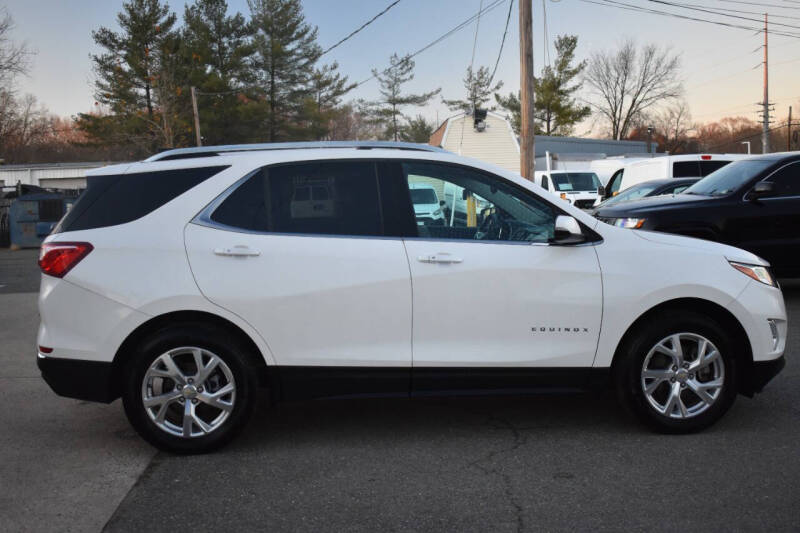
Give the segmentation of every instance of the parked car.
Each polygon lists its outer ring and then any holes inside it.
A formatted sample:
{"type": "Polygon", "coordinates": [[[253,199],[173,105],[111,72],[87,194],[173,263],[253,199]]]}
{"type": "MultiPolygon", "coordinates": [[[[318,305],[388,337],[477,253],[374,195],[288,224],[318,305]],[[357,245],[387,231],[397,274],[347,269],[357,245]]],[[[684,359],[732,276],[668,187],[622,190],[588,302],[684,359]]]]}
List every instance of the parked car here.
{"type": "Polygon", "coordinates": [[[409,182],[409,190],[418,225],[429,224],[444,224],[445,220],[445,204],[444,200],[439,200],[436,190],[432,185],[424,183],[413,183],[409,182]]]}
{"type": "Polygon", "coordinates": [[[751,253],[721,244],[650,232],[633,232],[605,224],[511,172],[429,146],[398,143],[293,143],[171,150],[136,163],[108,167],[91,172],[88,189],[43,243],[39,263],[42,271],[37,361],[45,380],[59,395],[107,403],[121,396],[127,417],[140,435],[159,448],[180,453],[204,452],[225,444],[239,432],[253,411],[257,387],[265,386],[273,400],[319,397],[498,393],[612,386],[643,422],[663,433],[698,431],[720,419],[739,393],[754,395],[783,367],[787,327],[783,297],[765,262],[751,253]],[[450,182],[487,202],[480,223],[473,226],[418,226],[409,188],[409,176],[424,177],[436,188],[450,182]],[[323,177],[336,204],[313,217],[292,214],[297,183],[315,183],[323,177]]]}
{"type": "Polygon", "coordinates": [[[534,178],[536,183],[546,190],[575,206],[584,209],[589,209],[599,201],[602,185],[596,173],[587,171],[552,171],[536,171],[534,178]]]}
{"type": "Polygon", "coordinates": [[[713,173],[674,197],[659,197],[621,203],[597,211],[598,218],[615,226],[680,234],[725,243],[745,249],[765,259],[780,276],[795,277],[800,276],[800,152],[763,155],[733,163],[713,173]]]}
{"type": "Polygon", "coordinates": [[[698,182],[700,178],[673,178],[669,179],[653,180],[641,183],[633,186],[620,193],[605,200],[596,206],[590,213],[596,216],[602,213],[603,209],[624,202],[638,199],[648,197],[677,194],[682,192],[690,186],[698,182]]]}
{"type": "Polygon", "coordinates": [[[687,154],[685,155],[673,155],[656,157],[631,163],[615,173],[609,181],[605,191],[605,198],[610,197],[639,183],[656,179],[679,178],[702,178],[721,168],[731,162],[748,158],[747,154],[687,154]]]}

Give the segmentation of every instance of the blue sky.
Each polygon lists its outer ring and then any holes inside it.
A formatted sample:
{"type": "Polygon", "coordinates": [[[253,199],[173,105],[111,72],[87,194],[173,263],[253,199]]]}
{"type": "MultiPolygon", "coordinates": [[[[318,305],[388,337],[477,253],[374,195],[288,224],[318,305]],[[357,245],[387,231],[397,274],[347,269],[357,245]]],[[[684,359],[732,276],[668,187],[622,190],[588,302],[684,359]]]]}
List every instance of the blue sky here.
{"type": "MultiPolygon", "coordinates": [[[[595,50],[612,49],[626,38],[668,46],[682,57],[682,74],[693,119],[704,122],[732,114],[755,118],[755,103],[761,99],[762,69],[754,68],[762,61],[760,47],[764,36],[747,31],[615,9],[575,0],[545,0],[550,44],[557,34],[570,33],[579,35],[578,57],[587,57],[595,50]]],[[[30,77],[20,80],[21,89],[34,94],[50,111],[64,116],[91,109],[93,104],[90,53],[97,51],[89,33],[101,26],[115,27],[116,17],[123,0],[9,0],[4,3],[18,24],[14,35],[38,51],[30,77]]],[[[341,71],[357,82],[369,77],[371,68],[385,68],[390,54],[413,52],[456,25],[478,10],[481,0],[404,0],[364,31],[326,56],[327,61],[338,60],[341,71]]],[[[475,28],[475,23],[417,57],[416,79],[407,86],[410,91],[420,92],[440,87],[445,98],[461,98],[463,91],[461,80],[471,58],[475,28]]],[[[307,21],[319,27],[319,43],[324,47],[334,43],[389,4],[390,0],[303,0],[307,21]]],[[[790,104],[795,106],[795,114],[800,113],[800,39],[770,35],[770,100],[776,103],[777,116],[784,117],[790,104]]],[[[493,65],[498,52],[509,5],[504,3],[480,19],[475,65],[493,65]]],[[[506,83],[503,92],[518,90],[518,22],[516,4],[497,76],[506,83]]],[[[544,63],[543,1],[534,0],[534,42],[536,71],[544,63]]],[[[768,0],[787,8],[769,8],[771,21],[800,26],[800,4],[784,0],[768,0]],[[798,19],[781,18],[780,14],[798,19]]],[[[693,4],[715,8],[759,11],[764,8],[714,0],[691,0],[693,4]]],[[[443,119],[449,113],[438,97],[435,103],[409,113],[421,112],[430,119],[443,119]]],[[[376,98],[377,82],[371,81],[350,94],[354,98],[376,98]]],[[[228,0],[232,10],[247,13],[246,0],[228,0]]],[[[625,0],[629,3],[681,12],[641,0],[625,0]]],[[[168,2],[181,15],[185,2],[168,2]]],[[[683,11],[687,14],[707,18],[720,18],[683,11]]],[[[758,23],[738,21],[755,28],[758,23]]]]}

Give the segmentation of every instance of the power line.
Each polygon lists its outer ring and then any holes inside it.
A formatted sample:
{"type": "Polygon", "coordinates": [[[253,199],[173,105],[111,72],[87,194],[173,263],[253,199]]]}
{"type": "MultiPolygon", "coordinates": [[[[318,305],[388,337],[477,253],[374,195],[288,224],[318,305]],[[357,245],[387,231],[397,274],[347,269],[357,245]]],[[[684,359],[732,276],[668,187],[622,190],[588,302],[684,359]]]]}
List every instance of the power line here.
{"type": "MultiPolygon", "coordinates": [[[[487,13],[502,4],[505,0],[495,0],[480,11],[474,14],[450,30],[416,51],[408,55],[396,64],[388,67],[381,71],[380,73],[386,73],[397,66],[408,61],[429,49],[467,26],[479,16],[487,13]]],[[[355,87],[359,87],[377,77],[379,72],[375,72],[369,77],[358,83],[355,87]]]]}
{"type": "MultiPolygon", "coordinates": [[[[726,8],[725,11],[733,13],[738,13],[756,15],[762,16],[765,13],[762,11],[755,11],[726,8]]],[[[800,20],[800,16],[794,16],[776,13],[772,12],[773,13],[768,13],[771,18],[774,17],[796,20],[800,20]]],[[[701,4],[685,3],[681,3],[680,6],[685,6],[701,8],[709,8],[709,6],[701,4]]],[[[710,9],[716,9],[715,7],[710,9]]]]}
{"type": "Polygon", "coordinates": [[[395,0],[383,10],[377,14],[358,28],[336,43],[323,51],[321,55],[324,55],[336,48],[360,32],[391,9],[398,4],[402,0],[395,0]]]}
{"type": "MultiPolygon", "coordinates": [[[[753,32],[762,33],[764,29],[720,21],[715,21],[701,18],[648,8],[645,8],[613,0],[580,0],[582,2],[631,11],[640,12],[664,16],[686,20],[711,24],[732,28],[745,30],[753,32]]],[[[787,37],[800,38],[800,35],[786,32],[777,32],[771,29],[768,33],[787,37]]]]}
{"type": "Polygon", "coordinates": [[[493,80],[499,65],[508,31],[512,10],[514,4],[514,0],[511,0],[509,4],[509,9],[506,22],[505,24],[505,28],[501,42],[501,44],[496,62],[490,77],[489,85],[490,87],[493,80]]]}
{"type": "Polygon", "coordinates": [[[480,0],[478,16],[476,26],[473,45],[470,66],[470,70],[472,70],[474,66],[474,62],[476,51],[478,37],[480,24],[480,14],[483,8],[483,0],[480,0]]]}
{"type": "Polygon", "coordinates": [[[737,4],[750,5],[764,7],[773,7],[783,9],[800,9],[800,7],[789,6],[785,5],[776,4],[759,2],[740,0],[719,0],[720,2],[724,2],[737,4]]]}
{"type": "MultiPolygon", "coordinates": [[[[717,15],[754,22],[761,22],[763,19],[756,19],[739,15],[725,13],[725,12],[710,9],[691,7],[686,4],[677,3],[664,0],[646,0],[653,3],[666,5],[674,7],[717,15]]],[[[790,28],[800,30],[800,26],[772,22],[771,24],[790,28]]]]}

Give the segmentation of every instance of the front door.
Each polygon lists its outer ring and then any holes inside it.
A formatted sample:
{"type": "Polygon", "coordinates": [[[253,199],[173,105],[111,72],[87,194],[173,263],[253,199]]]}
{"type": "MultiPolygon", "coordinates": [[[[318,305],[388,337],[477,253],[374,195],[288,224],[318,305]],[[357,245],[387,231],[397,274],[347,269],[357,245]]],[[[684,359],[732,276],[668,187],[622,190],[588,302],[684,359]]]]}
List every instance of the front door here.
{"type": "Polygon", "coordinates": [[[442,189],[457,187],[468,206],[467,223],[424,223],[418,225],[418,237],[405,240],[411,271],[413,292],[413,356],[415,389],[524,387],[530,370],[577,370],[592,367],[600,329],[602,302],[601,274],[593,245],[553,246],[547,242],[552,237],[557,208],[534,194],[497,177],[466,167],[433,163],[403,162],[401,171],[409,184],[426,183],[442,189]]]}
{"type": "Polygon", "coordinates": [[[317,395],[369,393],[407,393],[411,361],[411,290],[409,270],[402,239],[384,239],[375,163],[338,161],[281,165],[261,169],[187,227],[185,237],[190,266],[201,291],[209,300],[241,317],[259,331],[270,348],[289,397],[298,396],[297,389],[312,391],[317,395]]]}

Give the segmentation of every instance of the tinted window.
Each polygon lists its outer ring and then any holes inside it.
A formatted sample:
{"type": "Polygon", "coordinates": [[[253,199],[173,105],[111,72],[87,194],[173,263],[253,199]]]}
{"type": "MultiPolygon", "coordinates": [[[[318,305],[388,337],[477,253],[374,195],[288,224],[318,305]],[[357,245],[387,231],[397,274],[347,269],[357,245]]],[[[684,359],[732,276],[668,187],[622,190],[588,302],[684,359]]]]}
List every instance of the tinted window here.
{"type": "MultiPolygon", "coordinates": [[[[721,168],[725,166],[731,162],[729,161],[699,161],[700,175],[697,177],[704,177],[721,168]]],[[[679,177],[678,175],[673,177],[679,177]]]]}
{"type": "Polygon", "coordinates": [[[596,191],[600,185],[599,179],[595,173],[585,173],[572,172],[568,173],[560,173],[552,174],[551,177],[557,191],[596,191]]]}
{"type": "Polygon", "coordinates": [[[193,187],[228,167],[224,166],[210,167],[115,175],[92,176],[87,179],[87,189],[55,228],[53,233],[90,229],[111,226],[130,222],[146,215],[182,194],[193,187]]]}
{"type": "Polygon", "coordinates": [[[736,191],[753,179],[760,173],[774,164],[774,161],[766,160],[744,160],[731,163],[706,177],[684,191],[687,194],[693,194],[715,196],[722,196],[730,194],[736,191]]]}
{"type": "Polygon", "coordinates": [[[548,177],[543,175],[541,179],[541,187],[547,190],[549,190],[549,182],[548,177]]]}
{"type": "Polygon", "coordinates": [[[656,189],[656,185],[649,184],[645,182],[646,183],[635,185],[604,201],[601,205],[606,206],[620,202],[637,199],[647,196],[656,189]]]}
{"type": "Polygon", "coordinates": [[[769,196],[774,197],[800,196],[800,163],[795,163],[784,167],[771,176],[767,181],[774,182],[774,193],[769,196]]]}
{"type": "Polygon", "coordinates": [[[700,167],[698,161],[681,161],[673,163],[673,178],[692,177],[702,177],[700,167]]]}
{"type": "Polygon", "coordinates": [[[445,204],[434,213],[418,213],[416,219],[418,236],[425,238],[446,239],[470,239],[488,241],[546,242],[553,237],[555,216],[555,210],[550,204],[520,188],[515,187],[496,177],[459,166],[416,162],[402,163],[403,170],[408,186],[412,190],[415,185],[424,184],[432,187],[445,204]]]}
{"type": "Polygon", "coordinates": [[[234,191],[212,214],[211,219],[222,224],[242,229],[263,232],[310,234],[361,235],[372,236],[382,234],[378,188],[374,162],[354,161],[291,164],[264,168],[260,170],[234,191]]]}

